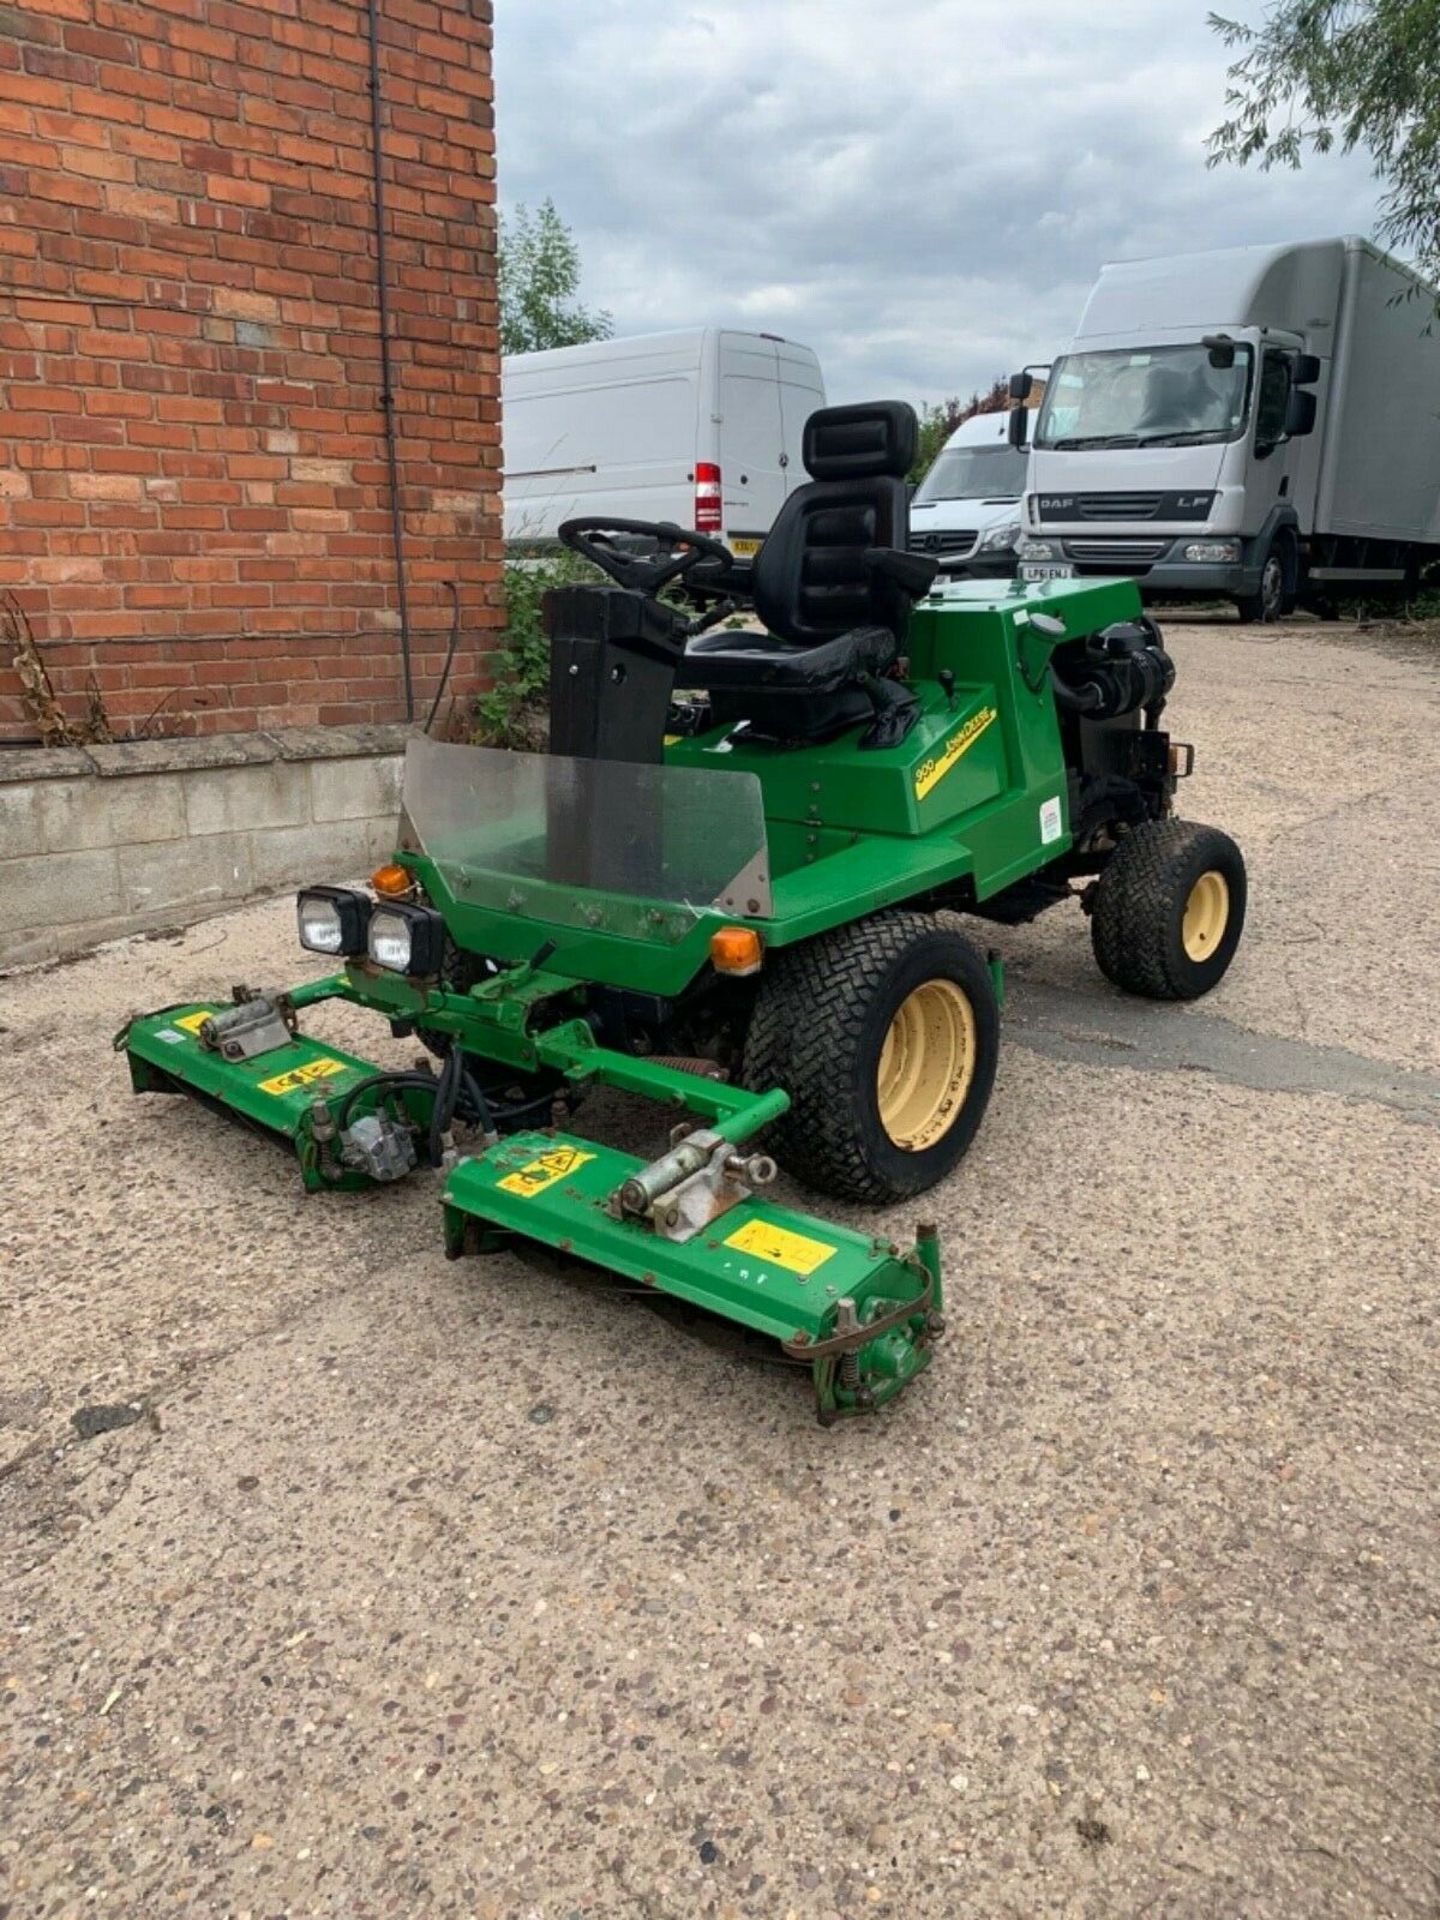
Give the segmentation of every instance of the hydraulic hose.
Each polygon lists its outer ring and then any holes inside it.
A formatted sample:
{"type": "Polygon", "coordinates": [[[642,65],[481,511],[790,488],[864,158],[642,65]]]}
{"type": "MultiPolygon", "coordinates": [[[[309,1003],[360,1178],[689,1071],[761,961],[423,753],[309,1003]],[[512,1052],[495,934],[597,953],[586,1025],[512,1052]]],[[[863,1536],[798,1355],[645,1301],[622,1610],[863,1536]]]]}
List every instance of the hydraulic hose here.
{"type": "Polygon", "coordinates": [[[1052,686],[1057,705],[1066,711],[1082,715],[1091,713],[1102,704],[1104,696],[1100,688],[1092,682],[1080,689],[1072,688],[1051,667],[1052,686]]]}
{"type": "Polygon", "coordinates": [[[449,1130],[453,1121],[459,1097],[463,1067],[463,1055],[453,1047],[446,1056],[439,1075],[429,1123],[428,1140],[430,1164],[434,1167],[441,1166],[444,1149],[444,1136],[449,1130]]]}

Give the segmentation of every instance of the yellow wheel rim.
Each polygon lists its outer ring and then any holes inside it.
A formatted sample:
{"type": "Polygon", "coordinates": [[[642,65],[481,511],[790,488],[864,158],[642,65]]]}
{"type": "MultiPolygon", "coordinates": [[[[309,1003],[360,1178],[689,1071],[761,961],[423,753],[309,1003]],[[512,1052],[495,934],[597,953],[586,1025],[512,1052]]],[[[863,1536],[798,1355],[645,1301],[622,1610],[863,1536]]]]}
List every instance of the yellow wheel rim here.
{"type": "Polygon", "coordinates": [[[1216,870],[1208,870],[1196,881],[1187,900],[1183,917],[1182,938],[1185,953],[1192,962],[1202,962],[1212,956],[1222,939],[1229,919],[1230,897],[1228,884],[1224,876],[1216,870]]]}
{"type": "Polygon", "coordinates": [[[974,1076],[977,1051],[975,1013],[964,989],[948,979],[933,979],[916,988],[899,1007],[886,1035],[877,1070],[879,1116],[888,1136],[903,1151],[920,1152],[935,1144],[953,1125],[963,1107],[974,1076]]]}

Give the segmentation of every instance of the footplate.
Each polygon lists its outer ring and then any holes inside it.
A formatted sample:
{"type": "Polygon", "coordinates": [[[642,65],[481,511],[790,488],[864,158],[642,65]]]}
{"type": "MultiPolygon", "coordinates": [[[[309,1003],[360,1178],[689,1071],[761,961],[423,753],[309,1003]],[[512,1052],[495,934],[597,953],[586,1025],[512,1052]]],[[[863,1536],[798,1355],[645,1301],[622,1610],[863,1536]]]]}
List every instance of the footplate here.
{"type": "Polygon", "coordinates": [[[788,1356],[811,1367],[821,1420],[872,1409],[895,1397],[931,1360],[931,1342],[941,1329],[939,1253],[934,1232],[924,1229],[911,1250],[791,1210],[755,1195],[739,1200],[703,1231],[683,1241],[662,1236],[650,1223],[611,1212],[611,1200],[644,1164],[623,1152],[569,1134],[531,1132],[515,1135],[453,1169],[444,1189],[446,1245],[451,1256],[495,1250],[516,1234],[579,1257],[777,1339],[788,1356]]]}

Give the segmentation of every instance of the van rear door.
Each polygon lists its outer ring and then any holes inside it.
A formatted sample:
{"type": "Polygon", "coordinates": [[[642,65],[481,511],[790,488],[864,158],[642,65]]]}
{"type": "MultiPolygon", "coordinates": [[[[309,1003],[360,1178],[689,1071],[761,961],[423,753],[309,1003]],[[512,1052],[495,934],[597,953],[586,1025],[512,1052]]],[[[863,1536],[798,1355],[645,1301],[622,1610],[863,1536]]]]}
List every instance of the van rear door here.
{"type": "Polygon", "coordinates": [[[720,464],[722,476],[723,538],[737,555],[756,552],[785,498],[784,442],[776,342],[757,336],[722,330],[719,341],[720,464]]]}
{"type": "Polygon", "coordinates": [[[593,348],[513,357],[504,367],[505,529],[507,540],[549,540],[564,519],[593,511],[649,521],[666,520],[689,526],[694,519],[694,472],[700,398],[700,333],[648,340],[597,343],[593,348]]]}
{"type": "Polygon", "coordinates": [[[785,476],[787,494],[809,480],[803,464],[803,431],[810,414],[826,406],[824,384],[816,354],[808,348],[785,340],[777,343],[783,435],[782,465],[785,476]]]}

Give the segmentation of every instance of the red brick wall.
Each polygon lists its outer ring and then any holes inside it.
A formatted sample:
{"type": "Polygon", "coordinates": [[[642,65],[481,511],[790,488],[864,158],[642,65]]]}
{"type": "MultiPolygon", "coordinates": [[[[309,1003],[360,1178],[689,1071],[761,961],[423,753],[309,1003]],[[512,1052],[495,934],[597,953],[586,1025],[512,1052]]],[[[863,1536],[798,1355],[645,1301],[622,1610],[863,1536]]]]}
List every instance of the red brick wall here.
{"type": "MultiPolygon", "coordinates": [[[[0,583],[24,604],[64,708],[79,715],[92,674],[117,731],[183,732],[403,718],[396,566],[382,425],[366,7],[351,0],[0,0],[0,583]]],[[[451,624],[447,579],[461,591],[464,637],[454,685],[474,685],[477,657],[499,618],[499,451],[490,0],[378,0],[396,407],[416,698],[423,715],[441,667],[451,624]]],[[[6,647],[0,644],[0,743],[35,733],[6,647]]]]}

